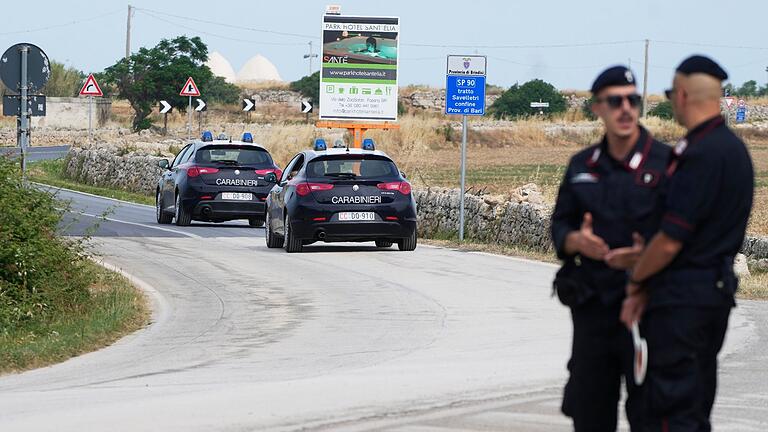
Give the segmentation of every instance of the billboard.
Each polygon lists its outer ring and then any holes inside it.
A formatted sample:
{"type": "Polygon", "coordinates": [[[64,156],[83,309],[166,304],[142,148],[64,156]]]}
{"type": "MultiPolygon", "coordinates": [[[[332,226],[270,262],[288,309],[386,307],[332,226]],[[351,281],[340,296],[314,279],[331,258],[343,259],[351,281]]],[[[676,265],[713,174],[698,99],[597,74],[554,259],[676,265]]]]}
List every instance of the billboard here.
{"type": "Polygon", "coordinates": [[[399,17],[369,17],[330,15],[325,15],[323,19],[323,42],[320,78],[320,119],[397,121],[398,84],[397,70],[399,46],[399,17]]]}

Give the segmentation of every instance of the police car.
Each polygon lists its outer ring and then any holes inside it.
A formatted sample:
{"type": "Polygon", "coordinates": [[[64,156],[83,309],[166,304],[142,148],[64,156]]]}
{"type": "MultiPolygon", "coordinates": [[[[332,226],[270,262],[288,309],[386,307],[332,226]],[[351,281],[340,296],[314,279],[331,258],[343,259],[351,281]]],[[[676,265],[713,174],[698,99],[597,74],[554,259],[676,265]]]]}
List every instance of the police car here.
{"type": "Polygon", "coordinates": [[[201,140],[188,144],[176,156],[172,162],[162,158],[157,164],[164,169],[156,189],[156,219],[159,224],[168,224],[175,220],[176,225],[187,226],[194,220],[213,222],[221,222],[238,219],[247,219],[252,227],[262,226],[265,218],[265,201],[273,184],[263,180],[266,174],[281,176],[281,172],[266,149],[253,143],[252,134],[244,133],[242,141],[233,141],[221,135],[215,140],[210,132],[206,131],[201,140]]]}
{"type": "Polygon", "coordinates": [[[416,204],[411,192],[411,186],[392,160],[385,153],[375,150],[373,141],[366,139],[361,150],[344,147],[328,149],[323,139],[315,141],[314,149],[301,152],[292,159],[280,178],[276,173],[265,176],[266,181],[275,183],[267,199],[266,241],[268,248],[284,247],[287,252],[300,252],[303,246],[317,241],[330,242],[359,242],[374,241],[378,247],[385,248],[397,244],[400,250],[411,251],[416,248],[417,238],[416,204]]]}

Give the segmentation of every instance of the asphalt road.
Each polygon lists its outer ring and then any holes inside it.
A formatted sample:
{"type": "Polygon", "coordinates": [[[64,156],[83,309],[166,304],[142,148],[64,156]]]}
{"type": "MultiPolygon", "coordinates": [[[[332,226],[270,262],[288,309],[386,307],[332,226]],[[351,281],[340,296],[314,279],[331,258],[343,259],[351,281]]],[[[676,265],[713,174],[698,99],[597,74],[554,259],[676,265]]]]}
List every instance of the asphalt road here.
{"type": "MultiPolygon", "coordinates": [[[[50,367],[0,378],[0,431],[162,430],[167,431],[336,430],[451,431],[465,430],[568,431],[568,422],[558,414],[559,390],[564,380],[570,341],[568,312],[549,296],[553,265],[491,255],[420,246],[414,253],[377,249],[371,245],[311,246],[301,255],[265,248],[262,229],[253,229],[244,224],[179,226],[154,224],[154,209],[61,191],[60,197],[73,199],[68,231],[77,236],[92,230],[94,249],[107,263],[128,271],[149,291],[154,309],[152,325],[109,347],[50,367]]],[[[766,373],[768,322],[765,304],[744,302],[734,313],[723,359],[722,387],[715,415],[717,430],[763,431],[768,428],[768,377],[766,373]]]]}
{"type": "MultiPolygon", "coordinates": [[[[63,146],[35,147],[28,147],[27,160],[31,162],[43,160],[49,160],[61,158],[66,155],[70,147],[71,146],[63,146]]],[[[20,154],[20,149],[17,147],[0,147],[0,156],[5,155],[10,155],[17,158],[20,154]]]]}

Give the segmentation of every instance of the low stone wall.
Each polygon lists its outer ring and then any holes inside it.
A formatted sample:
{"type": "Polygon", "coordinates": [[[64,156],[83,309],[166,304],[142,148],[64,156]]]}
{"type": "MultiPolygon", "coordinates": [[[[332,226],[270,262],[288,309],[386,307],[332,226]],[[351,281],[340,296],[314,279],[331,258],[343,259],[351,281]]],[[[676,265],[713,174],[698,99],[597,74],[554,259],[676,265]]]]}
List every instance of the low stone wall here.
{"type": "MultiPolygon", "coordinates": [[[[550,228],[551,206],[542,202],[533,185],[526,185],[514,193],[512,198],[487,195],[466,195],[465,236],[469,239],[497,244],[521,246],[540,252],[551,252],[550,228]]],[[[65,175],[80,182],[153,195],[162,169],[157,166],[158,156],[131,153],[124,155],[115,154],[114,149],[85,149],[73,148],[67,156],[65,175]]],[[[455,189],[431,188],[427,189],[414,189],[413,193],[418,206],[419,235],[423,237],[433,237],[456,232],[458,228],[459,191],[455,189]]],[[[748,237],[741,251],[752,260],[768,260],[768,237],[748,237]]]]}

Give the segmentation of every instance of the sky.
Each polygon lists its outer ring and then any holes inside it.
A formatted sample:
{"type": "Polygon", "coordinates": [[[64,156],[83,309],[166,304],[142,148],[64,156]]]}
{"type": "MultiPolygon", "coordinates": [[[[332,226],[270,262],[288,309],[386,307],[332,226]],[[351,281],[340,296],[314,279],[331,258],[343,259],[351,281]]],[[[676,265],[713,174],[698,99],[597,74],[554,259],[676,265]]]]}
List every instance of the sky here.
{"type": "MultiPolygon", "coordinates": [[[[386,0],[337,1],[345,15],[400,16],[399,85],[420,84],[444,87],[446,54],[478,54],[488,56],[488,83],[507,87],[539,77],[561,89],[587,90],[598,73],[610,65],[629,64],[642,84],[645,39],[649,39],[648,88],[652,94],[669,87],[675,67],[689,54],[707,54],[719,62],[730,73],[730,82],[738,86],[752,78],[763,86],[768,78],[767,0],[744,0],[728,3],[718,0],[641,0],[605,1],[583,0],[486,0],[458,1],[386,0]]],[[[131,51],[156,45],[161,39],[180,35],[200,36],[212,52],[218,51],[229,60],[236,72],[249,59],[259,53],[274,62],[283,80],[292,81],[308,74],[310,64],[303,56],[308,52],[310,40],[318,52],[322,15],[328,0],[239,1],[157,0],[105,1],[38,0],[32,3],[4,2],[3,13],[7,18],[0,27],[0,49],[23,41],[38,45],[53,59],[87,72],[97,72],[113,64],[125,54],[127,4],[137,7],[132,18],[131,51]]],[[[320,67],[316,58],[312,66],[315,71],[320,67]]]]}

